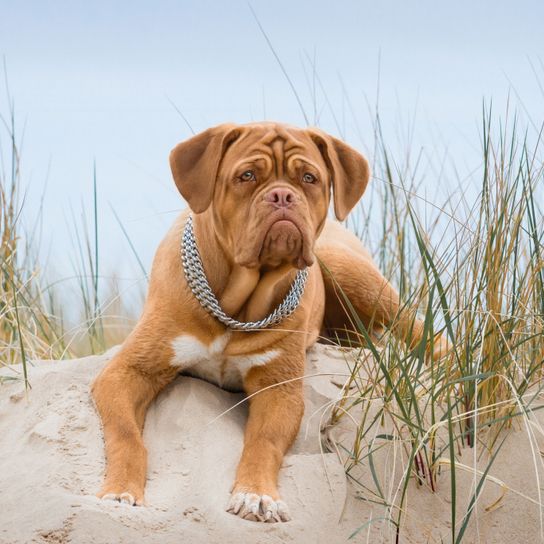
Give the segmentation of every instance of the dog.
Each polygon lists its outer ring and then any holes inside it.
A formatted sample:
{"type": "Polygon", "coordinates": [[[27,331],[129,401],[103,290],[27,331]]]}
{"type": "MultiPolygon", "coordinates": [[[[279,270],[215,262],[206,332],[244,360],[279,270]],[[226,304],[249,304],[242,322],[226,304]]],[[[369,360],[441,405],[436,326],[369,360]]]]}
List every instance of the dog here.
{"type": "MultiPolygon", "coordinates": [[[[244,437],[244,445],[226,510],[247,520],[271,522],[288,521],[290,516],[287,505],[280,497],[276,483],[284,455],[297,435],[304,408],[302,381],[306,352],[324,330],[353,330],[347,299],[360,320],[367,325],[388,327],[411,348],[423,341],[423,325],[413,310],[402,307],[397,291],[386,281],[357,237],[345,229],[338,221],[343,221],[362,196],[371,177],[368,161],[351,146],[315,128],[302,129],[279,123],[262,122],[243,125],[223,124],[209,129],[177,145],[169,155],[174,182],[190,208],[182,213],[161,243],[154,258],[147,297],[140,320],[119,351],[93,382],[92,395],[103,425],[107,465],[104,484],[97,496],[142,506],[146,476],[146,450],[141,436],[147,408],[163,388],[181,373],[199,377],[233,391],[243,390],[249,397],[249,414],[244,437]],[[331,199],[337,221],[327,219],[331,199]]],[[[435,354],[444,348],[444,340],[435,341],[435,354]]]]}

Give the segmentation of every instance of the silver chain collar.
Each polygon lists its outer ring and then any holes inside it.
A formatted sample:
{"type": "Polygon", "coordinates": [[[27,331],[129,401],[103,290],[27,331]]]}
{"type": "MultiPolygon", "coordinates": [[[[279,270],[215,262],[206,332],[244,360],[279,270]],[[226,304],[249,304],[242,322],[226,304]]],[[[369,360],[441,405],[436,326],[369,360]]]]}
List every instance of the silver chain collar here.
{"type": "Polygon", "coordinates": [[[203,308],[225,325],[232,329],[249,331],[262,329],[277,324],[292,314],[298,306],[303,295],[308,275],[307,268],[298,271],[289,291],[282,303],[277,307],[266,317],[258,321],[250,322],[241,322],[236,320],[224,313],[207,280],[194,234],[192,215],[189,215],[184,228],[181,244],[181,257],[186,279],[191,290],[203,308]]]}

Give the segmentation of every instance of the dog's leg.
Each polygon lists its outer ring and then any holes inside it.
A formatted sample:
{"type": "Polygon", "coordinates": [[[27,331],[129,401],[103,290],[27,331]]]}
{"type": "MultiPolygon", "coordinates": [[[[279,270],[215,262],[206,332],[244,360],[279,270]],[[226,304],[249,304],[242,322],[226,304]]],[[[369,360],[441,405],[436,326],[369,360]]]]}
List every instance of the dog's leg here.
{"type": "Polygon", "coordinates": [[[244,384],[247,394],[257,393],[249,399],[249,417],[245,432],[244,447],[228,507],[228,511],[247,520],[272,522],[289,520],[290,516],[287,506],[280,498],[277,488],[278,473],[285,453],[294,440],[298,432],[304,409],[302,380],[276,385],[280,381],[295,377],[291,369],[299,368],[302,376],[304,358],[302,354],[295,362],[282,359],[251,370],[246,377],[244,384]]]}
{"type": "MultiPolygon", "coordinates": [[[[349,325],[352,320],[345,301],[346,297],[365,324],[379,327],[384,326],[391,329],[393,333],[411,348],[415,347],[423,338],[424,324],[416,315],[416,311],[412,308],[403,306],[398,293],[384,277],[369,257],[346,248],[337,246],[324,248],[319,256],[323,263],[323,274],[327,300],[325,320],[339,328],[349,325]]],[[[432,342],[434,358],[439,358],[447,353],[449,349],[447,341],[441,337],[436,337],[432,342]]]]}
{"type": "MultiPolygon", "coordinates": [[[[98,496],[105,499],[112,499],[134,505],[143,505],[147,463],[147,454],[141,437],[147,408],[157,394],[177,374],[175,369],[161,366],[160,346],[152,353],[145,353],[144,342],[139,342],[137,338],[131,342],[110,362],[93,383],[92,394],[103,425],[107,464],[105,481],[98,496]]],[[[152,348],[147,341],[147,349],[152,348]]]]}

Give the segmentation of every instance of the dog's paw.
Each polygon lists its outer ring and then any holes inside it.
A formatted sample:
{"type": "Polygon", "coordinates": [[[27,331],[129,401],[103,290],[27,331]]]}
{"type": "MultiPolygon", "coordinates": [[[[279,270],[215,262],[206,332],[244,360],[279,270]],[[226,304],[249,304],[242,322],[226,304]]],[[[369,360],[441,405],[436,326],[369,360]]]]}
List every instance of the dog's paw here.
{"type": "Polygon", "coordinates": [[[452,345],[446,337],[442,335],[437,335],[432,342],[428,343],[426,351],[426,361],[439,361],[443,359],[452,353],[453,347],[452,345]]]}
{"type": "Polygon", "coordinates": [[[285,522],[291,519],[287,505],[283,500],[274,500],[270,495],[260,495],[248,492],[234,492],[231,497],[226,511],[247,520],[272,523],[279,522],[285,522]]]}
{"type": "Polygon", "coordinates": [[[142,506],[144,503],[143,495],[138,494],[126,491],[120,492],[109,492],[100,492],[97,496],[103,500],[108,501],[114,501],[132,506],[142,506]]]}
{"type": "Polygon", "coordinates": [[[433,349],[430,355],[434,361],[439,361],[450,354],[453,350],[453,346],[445,336],[440,335],[434,339],[432,347],[433,349]]]}

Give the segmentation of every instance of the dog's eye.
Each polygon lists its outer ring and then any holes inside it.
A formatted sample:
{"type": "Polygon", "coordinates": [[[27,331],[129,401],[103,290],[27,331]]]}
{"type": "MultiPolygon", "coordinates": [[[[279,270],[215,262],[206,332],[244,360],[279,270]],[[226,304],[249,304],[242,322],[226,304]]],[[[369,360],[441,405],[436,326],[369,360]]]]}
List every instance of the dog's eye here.
{"type": "Polygon", "coordinates": [[[251,170],[246,170],[248,171],[243,172],[241,176],[240,175],[240,180],[245,181],[255,181],[256,179],[255,173],[251,170]]]}
{"type": "Polygon", "coordinates": [[[317,180],[317,178],[312,174],[307,172],[307,173],[304,174],[302,180],[306,183],[314,184],[317,180]]]}

